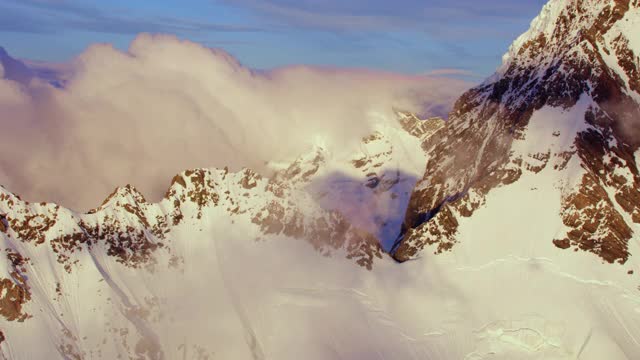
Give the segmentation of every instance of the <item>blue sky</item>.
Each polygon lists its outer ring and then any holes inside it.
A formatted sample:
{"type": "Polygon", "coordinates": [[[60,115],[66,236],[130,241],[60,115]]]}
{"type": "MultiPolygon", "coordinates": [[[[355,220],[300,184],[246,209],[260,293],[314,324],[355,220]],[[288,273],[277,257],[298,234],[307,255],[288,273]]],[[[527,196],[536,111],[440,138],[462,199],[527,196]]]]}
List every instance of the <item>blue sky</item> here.
{"type": "Polygon", "coordinates": [[[233,0],[109,0],[0,0],[0,44],[16,57],[57,62],[67,60],[78,54],[91,43],[106,42],[124,50],[138,32],[169,33],[213,47],[222,48],[237,57],[243,64],[255,68],[269,68],[298,64],[346,67],[364,67],[398,72],[419,74],[444,69],[458,69],[482,77],[491,74],[499,64],[501,56],[515,37],[528,28],[528,24],[544,4],[544,0],[233,0]]]}

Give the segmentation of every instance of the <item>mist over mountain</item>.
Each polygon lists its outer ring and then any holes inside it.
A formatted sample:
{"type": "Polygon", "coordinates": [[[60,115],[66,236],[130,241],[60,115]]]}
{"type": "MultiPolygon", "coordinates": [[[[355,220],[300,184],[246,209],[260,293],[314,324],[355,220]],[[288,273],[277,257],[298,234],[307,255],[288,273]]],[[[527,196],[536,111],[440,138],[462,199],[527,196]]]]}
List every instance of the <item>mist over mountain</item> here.
{"type": "Polygon", "coordinates": [[[270,173],[267,162],[291,161],[320,142],[334,151],[349,152],[378,122],[394,124],[393,107],[428,115],[445,115],[458,94],[470,85],[462,81],[426,76],[411,76],[357,69],[336,69],[300,66],[265,71],[254,71],[241,65],[227,53],[168,36],[140,35],[125,53],[106,45],[95,45],[65,67],[58,65],[48,71],[40,64],[27,65],[7,55],[3,56],[4,78],[0,87],[1,127],[0,149],[5,155],[0,160],[0,182],[32,201],[53,201],[78,210],[87,210],[95,206],[116,187],[131,183],[152,199],[159,199],[168,185],[168,179],[183,169],[214,166],[235,168],[250,167],[264,174],[270,173]],[[63,79],[51,79],[57,70],[63,79]],[[49,75],[44,80],[38,74],[49,75]]]}
{"type": "Polygon", "coordinates": [[[0,179],[7,182],[0,189],[0,351],[2,358],[271,359],[635,359],[640,352],[640,237],[640,140],[640,2],[636,0],[549,0],[528,30],[514,41],[495,74],[465,92],[466,83],[440,77],[410,77],[362,70],[292,67],[263,72],[247,69],[226,53],[166,36],[140,35],[125,53],[102,44],[90,48],[71,65],[51,68],[62,80],[42,79],[32,64],[4,56],[0,84],[0,179]],[[461,93],[447,117],[435,117],[457,92],[461,93]],[[118,187],[105,198],[101,193],[115,183],[118,187]]]}

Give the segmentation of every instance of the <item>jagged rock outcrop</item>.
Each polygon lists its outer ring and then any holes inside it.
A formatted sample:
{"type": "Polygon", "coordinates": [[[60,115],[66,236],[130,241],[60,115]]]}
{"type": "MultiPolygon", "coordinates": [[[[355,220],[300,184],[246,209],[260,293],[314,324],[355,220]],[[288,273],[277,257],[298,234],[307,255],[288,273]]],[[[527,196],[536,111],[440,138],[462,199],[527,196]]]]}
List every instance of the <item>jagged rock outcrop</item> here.
{"type": "Polygon", "coordinates": [[[573,247],[592,252],[608,262],[624,263],[629,258],[628,243],[632,236],[631,223],[640,221],[640,179],[635,155],[640,144],[640,91],[638,81],[640,47],[636,35],[640,18],[640,3],[636,0],[585,0],[579,1],[551,0],[532,23],[529,31],[516,40],[504,58],[502,67],[484,83],[466,93],[457,101],[445,128],[426,141],[424,147],[430,155],[424,176],[412,195],[402,231],[393,252],[394,259],[405,261],[415,257],[428,245],[436,245],[436,252],[448,250],[455,244],[459,218],[472,216],[491,190],[514,183],[525,173],[538,173],[550,165],[566,179],[560,215],[567,229],[566,235],[553,241],[561,249],[573,247]],[[558,129],[548,134],[534,134],[531,129],[543,123],[558,125],[558,129]]]}
{"type": "MultiPolygon", "coordinates": [[[[44,283],[39,274],[30,273],[48,264],[55,284],[53,304],[66,303],[64,277],[78,277],[87,272],[98,271],[106,280],[109,276],[104,267],[105,258],[130,271],[154,273],[159,270],[183,271],[187,265],[179,250],[189,245],[175,243],[176,231],[202,232],[203,223],[220,221],[241,222],[255,226],[257,237],[246,239],[250,241],[266,241],[275,237],[285,237],[305,241],[322,256],[341,256],[369,271],[384,254],[378,235],[363,227],[338,208],[320,206],[317,197],[327,196],[310,190],[315,183],[330,179],[334,166],[358,175],[351,180],[376,197],[381,194],[398,198],[407,187],[398,185],[406,179],[388,177],[389,167],[399,162],[399,155],[405,154],[407,150],[398,151],[387,135],[377,130],[361,142],[365,153],[355,153],[351,159],[339,164],[330,164],[329,154],[322,147],[302,156],[267,179],[248,168],[234,173],[226,169],[197,169],[184,171],[174,177],[162,200],[152,204],[131,184],[118,188],[98,207],[86,213],[78,213],[53,203],[30,203],[0,186],[0,237],[4,261],[7,265],[0,274],[0,317],[9,322],[24,322],[37,315],[25,310],[38,308],[42,303],[33,303],[33,280],[41,297],[44,283]],[[40,261],[24,257],[23,253],[41,256],[40,261]],[[371,178],[380,180],[372,187],[371,178]]],[[[414,138],[417,144],[441,127],[442,120],[421,120],[409,113],[401,113],[399,127],[394,131],[407,138],[414,138]]],[[[68,327],[61,327],[65,342],[58,344],[61,354],[68,357],[86,357],[80,350],[78,334],[68,327]]],[[[157,299],[145,299],[145,305],[131,305],[125,296],[123,303],[128,317],[146,323],[157,299]]],[[[141,337],[139,345],[157,356],[158,343],[144,334],[144,328],[140,328],[141,337]]],[[[113,328],[122,338],[122,345],[133,351],[127,343],[128,335],[123,328],[113,328]]],[[[110,287],[119,288],[114,282],[110,287]]]]}

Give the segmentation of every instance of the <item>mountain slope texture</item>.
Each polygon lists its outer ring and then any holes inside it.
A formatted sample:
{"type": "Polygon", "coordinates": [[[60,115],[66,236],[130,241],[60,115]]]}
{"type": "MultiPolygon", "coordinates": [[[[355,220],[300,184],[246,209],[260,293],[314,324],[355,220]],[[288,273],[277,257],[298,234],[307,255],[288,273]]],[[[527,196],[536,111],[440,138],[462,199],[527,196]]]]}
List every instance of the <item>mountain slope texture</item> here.
{"type": "Polygon", "coordinates": [[[15,359],[451,359],[636,359],[640,353],[640,168],[640,0],[550,0],[527,32],[514,41],[495,75],[460,97],[446,122],[437,118],[425,120],[398,110],[396,120],[376,126],[347,157],[318,146],[266,178],[248,169],[233,173],[225,169],[196,169],[177,174],[161,202],[150,203],[131,185],[116,189],[101,206],[84,215],[50,203],[29,203],[0,187],[0,358],[15,359]]]}

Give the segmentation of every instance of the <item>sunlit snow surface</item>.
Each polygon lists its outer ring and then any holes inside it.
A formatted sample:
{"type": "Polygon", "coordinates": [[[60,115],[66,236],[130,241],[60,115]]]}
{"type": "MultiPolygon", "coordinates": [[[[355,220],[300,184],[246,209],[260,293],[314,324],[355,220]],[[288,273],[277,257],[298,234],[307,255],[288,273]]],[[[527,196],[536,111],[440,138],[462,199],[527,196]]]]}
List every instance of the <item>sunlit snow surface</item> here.
{"type": "MultiPolygon", "coordinates": [[[[173,359],[321,359],[634,359],[640,351],[640,282],[626,271],[639,268],[634,256],[624,266],[605,264],[595,255],[558,250],[551,242],[565,230],[559,216],[561,191],[580,171],[571,165],[559,172],[549,166],[539,173],[526,172],[518,182],[491,191],[485,204],[470,218],[461,219],[459,241],[454,251],[434,256],[428,247],[418,259],[400,265],[388,258],[376,261],[371,272],[336,254],[328,258],[315,251],[307,242],[279,236],[263,236],[247,216],[231,217],[219,207],[205,209],[202,219],[191,218],[168,233],[174,254],[180,259],[177,265],[162,251],[154,271],[127,269],[97,247],[80,255],[81,262],[70,275],[61,270],[49,248],[20,245],[19,251],[33,260],[27,271],[33,297],[25,310],[34,316],[23,323],[5,323],[1,326],[8,340],[0,348],[6,358],[51,358],[70,353],[83,354],[85,358],[115,359],[118,355],[173,359]],[[62,297],[54,291],[58,282],[62,285],[62,297]]],[[[588,102],[584,99],[570,112],[546,107],[535,114],[527,133],[546,138],[543,133],[559,131],[549,119],[565,117],[565,134],[552,138],[553,143],[524,141],[513,148],[523,154],[539,152],[539,147],[560,151],[572,145],[568,141],[580,127],[571,128],[572,119],[581,119],[588,102]]],[[[342,163],[336,158],[329,158],[329,174],[342,163]]],[[[630,253],[638,254],[638,237],[634,237],[630,253]]],[[[382,145],[370,145],[372,151],[382,145]]]]}
{"type": "Polygon", "coordinates": [[[89,357],[112,359],[119,354],[158,350],[168,359],[195,358],[198,351],[223,359],[605,359],[633,359],[640,349],[640,293],[636,277],[629,276],[619,266],[603,265],[595,257],[558,251],[548,239],[558,227],[555,204],[539,196],[539,192],[554,191],[552,184],[539,183],[533,176],[514,185],[517,189],[499,188],[471,221],[462,225],[463,238],[455,253],[435,256],[426,251],[421,259],[401,265],[387,259],[378,261],[371,272],[341,258],[324,258],[303,242],[278,237],[255,243],[256,228],[245,219],[231,224],[226,216],[210,211],[202,222],[181,224],[172,234],[174,247],[185,263],[175,270],[159,266],[156,272],[129,270],[98,251],[83,257],[83,265],[71,275],[53,269],[51,257],[43,252],[31,252],[35,268],[29,270],[34,299],[27,308],[35,317],[24,322],[4,324],[3,329],[11,341],[2,345],[2,353],[9,358],[50,358],[61,342],[71,344],[89,357]],[[64,296],[56,301],[55,282],[60,280],[64,296]],[[67,327],[76,339],[62,336],[61,327],[67,327]]]}
{"type": "MultiPolygon", "coordinates": [[[[21,359],[83,358],[88,359],[140,358],[145,359],[417,359],[456,360],[569,359],[573,360],[632,359],[640,358],[640,273],[638,224],[632,225],[635,234],[629,244],[630,259],[623,265],[605,263],[593,253],[557,249],[552,240],[563,237],[567,230],[560,215],[562,196],[568,194],[584,174],[576,155],[562,170],[555,170],[552,162],[539,172],[525,171],[517,182],[490,190],[485,203],[468,218],[459,218],[458,241],[452,251],[434,255],[435,249],[426,247],[417,258],[400,265],[387,256],[375,260],[370,271],[338,252],[326,257],[305,241],[278,235],[265,236],[249,215],[230,216],[223,206],[204,208],[201,218],[185,211],[185,220],[166,234],[171,252],[157,251],[154,268],[133,269],[120,264],[99,245],[73,254],[79,261],[68,274],[48,246],[23,243],[0,233],[3,248],[11,247],[32,260],[25,268],[31,295],[23,311],[33,316],[22,322],[0,320],[0,330],[6,339],[0,343],[0,358],[21,359]]],[[[291,202],[308,211],[339,210],[353,223],[380,236],[384,247],[395,239],[412,186],[423,174],[427,154],[421,153],[419,142],[395,128],[372,128],[386,136],[356,149],[342,149],[341,153],[322,152],[326,164],[291,202]],[[366,174],[350,165],[354,157],[387,154],[378,173],[401,174],[393,191],[375,195],[365,184],[366,174]]],[[[513,141],[513,157],[522,156],[524,165],[539,166],[533,154],[571,152],[576,133],[585,129],[584,115],[592,100],[584,95],[572,109],[544,107],[533,114],[522,140],[513,141]]],[[[551,32],[562,1],[552,1],[505,57],[505,64],[532,35],[551,32]]],[[[620,21],[611,33],[628,32],[631,48],[638,49],[637,10],[628,12],[629,21],[620,21]]],[[[8,278],[9,260],[0,255],[2,277],[8,278]]],[[[262,205],[258,196],[246,198],[246,207],[262,205]]],[[[622,75],[613,58],[604,58],[607,65],[622,75]]],[[[71,226],[60,219],[56,227],[71,226]]]]}

